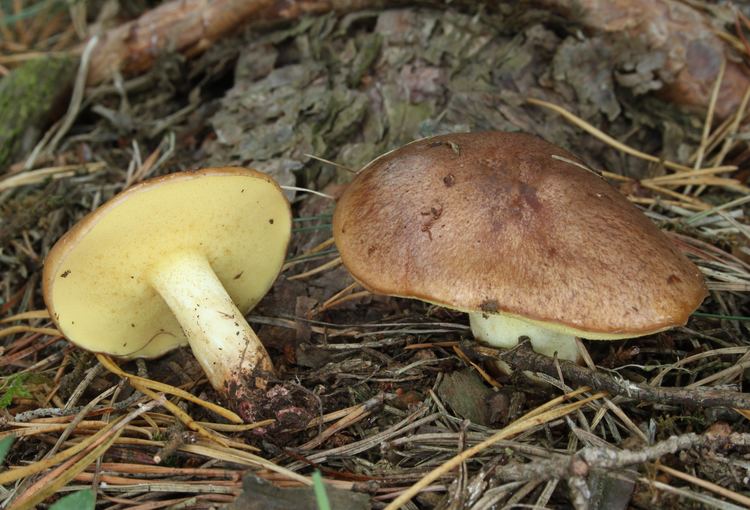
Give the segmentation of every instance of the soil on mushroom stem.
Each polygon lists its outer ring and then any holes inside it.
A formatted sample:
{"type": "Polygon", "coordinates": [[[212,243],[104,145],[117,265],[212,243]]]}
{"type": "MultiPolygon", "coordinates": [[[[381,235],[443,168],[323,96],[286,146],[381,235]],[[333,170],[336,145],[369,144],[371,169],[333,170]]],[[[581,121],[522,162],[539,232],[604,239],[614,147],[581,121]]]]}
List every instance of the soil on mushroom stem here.
{"type": "Polygon", "coordinates": [[[276,420],[267,426],[254,429],[254,434],[266,437],[281,444],[283,439],[288,440],[287,433],[304,429],[313,417],[320,416],[320,404],[313,396],[298,385],[284,382],[270,382],[267,374],[256,374],[248,376],[241,384],[234,382],[228,382],[226,391],[228,407],[236,411],[239,416],[247,423],[255,423],[270,419],[276,420]]]}

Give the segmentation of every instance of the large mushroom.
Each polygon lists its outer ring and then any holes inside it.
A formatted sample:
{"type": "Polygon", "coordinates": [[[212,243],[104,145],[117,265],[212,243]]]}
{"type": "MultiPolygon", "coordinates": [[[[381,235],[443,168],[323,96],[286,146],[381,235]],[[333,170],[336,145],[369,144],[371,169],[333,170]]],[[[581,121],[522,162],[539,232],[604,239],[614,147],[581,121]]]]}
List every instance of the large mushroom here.
{"type": "Polygon", "coordinates": [[[575,337],[597,340],[614,340],[647,335],[684,324],[708,293],[700,272],[646,216],[574,155],[536,137],[519,133],[482,132],[445,135],[419,140],[377,158],[362,169],[338,202],[333,221],[335,241],[345,266],[364,287],[378,294],[414,298],[469,313],[472,331],[477,339],[505,349],[516,345],[520,336],[528,336],[535,351],[568,360],[579,359],[575,337]]]}
{"type": "Polygon", "coordinates": [[[274,368],[265,349],[242,315],[254,307],[270,288],[283,264],[291,230],[291,207],[277,184],[269,177],[253,170],[237,168],[213,168],[195,172],[175,173],[148,181],[122,192],[80,221],[57,242],[46,259],[43,276],[44,298],[55,324],[70,341],[85,349],[124,358],[153,358],[188,343],[214,388],[229,400],[231,406],[241,411],[245,396],[263,385],[274,368]]]}

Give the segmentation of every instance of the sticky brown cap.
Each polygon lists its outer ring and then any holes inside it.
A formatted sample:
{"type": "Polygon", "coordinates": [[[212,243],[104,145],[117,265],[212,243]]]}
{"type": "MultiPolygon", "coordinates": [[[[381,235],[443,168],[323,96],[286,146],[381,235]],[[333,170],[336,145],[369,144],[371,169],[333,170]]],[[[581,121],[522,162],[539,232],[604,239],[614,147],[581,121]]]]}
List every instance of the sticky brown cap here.
{"type": "Polygon", "coordinates": [[[291,228],[291,214],[289,205],[278,185],[266,175],[252,170],[237,168],[213,168],[195,172],[176,173],[145,182],[118,195],[82,220],[57,242],[46,259],[43,276],[44,299],[55,323],[67,338],[85,349],[126,357],[155,357],[188,342],[181,327],[165,302],[149,283],[148,270],[173,253],[189,251],[205,257],[240,311],[246,312],[254,306],[269,289],[283,264],[291,228]]]}
{"type": "Polygon", "coordinates": [[[634,205],[569,152],[533,136],[517,133],[482,132],[445,135],[416,141],[374,160],[358,174],[338,203],[334,217],[334,237],[344,263],[354,277],[372,292],[419,299],[468,312],[508,313],[592,338],[611,338],[642,335],[683,324],[708,293],[699,269],[676,250],[671,241],[634,205]]]}

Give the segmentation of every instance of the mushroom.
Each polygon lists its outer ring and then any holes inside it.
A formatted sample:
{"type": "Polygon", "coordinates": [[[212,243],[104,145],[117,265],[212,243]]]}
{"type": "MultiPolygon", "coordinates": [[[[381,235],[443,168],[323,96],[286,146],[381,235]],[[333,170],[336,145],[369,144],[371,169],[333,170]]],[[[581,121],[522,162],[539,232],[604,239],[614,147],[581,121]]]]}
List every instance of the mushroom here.
{"type": "Polygon", "coordinates": [[[468,313],[474,338],[505,349],[516,345],[520,336],[529,337],[536,352],[573,361],[579,357],[575,337],[597,340],[616,340],[652,334],[684,323],[708,294],[701,273],[646,216],[574,155],[541,139],[522,133],[481,132],[443,135],[416,141],[379,157],[363,168],[341,197],[333,218],[334,237],[343,262],[355,279],[373,293],[418,299],[468,313]]]}
{"type": "Polygon", "coordinates": [[[242,315],[254,307],[271,287],[283,264],[291,230],[291,208],[276,182],[258,171],[239,168],[211,168],[200,171],[176,173],[156,178],[126,190],[83,218],[56,243],[46,258],[43,276],[44,299],[56,326],[72,342],[84,349],[124,358],[155,358],[179,346],[189,345],[213,387],[229,400],[232,407],[241,407],[243,396],[256,387],[262,388],[273,367],[265,348],[242,315]]]}

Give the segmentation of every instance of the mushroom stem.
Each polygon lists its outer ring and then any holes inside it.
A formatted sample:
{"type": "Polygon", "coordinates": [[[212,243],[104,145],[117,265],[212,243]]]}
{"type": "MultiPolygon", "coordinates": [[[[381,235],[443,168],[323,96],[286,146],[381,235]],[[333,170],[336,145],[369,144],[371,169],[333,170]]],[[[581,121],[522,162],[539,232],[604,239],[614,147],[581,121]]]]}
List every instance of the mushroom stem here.
{"type": "Polygon", "coordinates": [[[552,357],[556,354],[558,359],[578,361],[579,355],[574,335],[569,334],[542,327],[533,323],[503,314],[470,313],[470,324],[472,332],[475,338],[489,345],[509,349],[517,345],[519,337],[525,336],[530,339],[534,351],[552,357]]]}
{"type": "Polygon", "coordinates": [[[234,303],[205,257],[198,253],[182,252],[164,260],[150,271],[150,283],[165,301],[179,322],[188,340],[195,357],[200,363],[214,388],[227,397],[247,385],[264,386],[266,381],[261,375],[272,373],[273,367],[267,352],[258,338],[234,303]]]}

